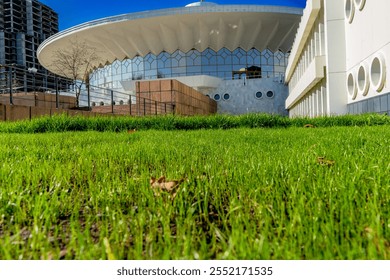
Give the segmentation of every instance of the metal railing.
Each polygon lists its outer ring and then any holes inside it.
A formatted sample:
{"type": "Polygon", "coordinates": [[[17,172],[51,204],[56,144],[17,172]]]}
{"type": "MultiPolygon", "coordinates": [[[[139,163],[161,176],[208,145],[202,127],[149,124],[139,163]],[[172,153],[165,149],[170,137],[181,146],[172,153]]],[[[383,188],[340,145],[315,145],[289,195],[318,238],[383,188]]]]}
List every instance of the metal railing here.
{"type": "Polygon", "coordinates": [[[139,94],[125,92],[113,89],[94,86],[91,85],[81,91],[79,103],[81,108],[87,108],[92,111],[102,113],[121,114],[135,116],[155,115],[166,114],[175,114],[175,102],[171,100],[164,102],[142,96],[139,94]]]}
{"type": "Polygon", "coordinates": [[[61,78],[44,70],[40,70],[33,68],[27,68],[16,65],[0,65],[0,103],[5,104],[35,107],[41,107],[61,109],[68,109],[88,111],[107,114],[116,114],[136,116],[171,114],[175,114],[175,105],[173,100],[163,102],[150,98],[145,97],[131,92],[125,92],[120,90],[80,84],[76,85],[67,79],[61,78]],[[80,91],[79,100],[76,100],[76,92],[80,91]]]}

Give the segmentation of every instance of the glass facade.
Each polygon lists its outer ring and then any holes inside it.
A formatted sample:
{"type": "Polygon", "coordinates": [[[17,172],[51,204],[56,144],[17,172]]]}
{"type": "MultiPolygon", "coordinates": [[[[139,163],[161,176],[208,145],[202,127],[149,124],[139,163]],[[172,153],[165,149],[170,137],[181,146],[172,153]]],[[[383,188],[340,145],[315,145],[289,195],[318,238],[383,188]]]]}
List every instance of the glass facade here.
{"type": "Polygon", "coordinates": [[[156,55],[150,53],[143,57],[139,56],[121,61],[116,60],[113,63],[101,68],[96,69],[91,76],[90,81],[92,85],[110,88],[121,88],[120,81],[168,78],[184,76],[207,75],[218,77],[227,80],[241,78],[241,77],[232,72],[248,68],[252,68],[261,69],[261,77],[283,79],[288,58],[288,54],[278,51],[274,53],[267,49],[262,51],[253,48],[248,51],[238,48],[233,51],[223,48],[217,51],[208,48],[202,52],[194,49],[185,53],[179,50],[175,51],[174,53],[162,52],[156,55]]]}

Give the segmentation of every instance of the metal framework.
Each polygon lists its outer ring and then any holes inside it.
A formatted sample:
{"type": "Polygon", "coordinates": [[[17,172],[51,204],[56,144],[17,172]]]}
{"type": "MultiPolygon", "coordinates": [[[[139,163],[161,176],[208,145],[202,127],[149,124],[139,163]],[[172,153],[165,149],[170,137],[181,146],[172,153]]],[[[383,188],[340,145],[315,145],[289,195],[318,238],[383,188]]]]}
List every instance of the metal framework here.
{"type": "MultiPolygon", "coordinates": [[[[0,0],[0,66],[11,66],[14,83],[14,89],[20,91],[32,91],[37,88],[44,88],[51,87],[50,84],[54,84],[54,80],[49,76],[45,79],[35,81],[34,77],[37,73],[43,75],[48,75],[47,70],[40,65],[36,56],[36,51],[40,43],[52,35],[58,32],[58,15],[52,9],[36,0],[0,0]],[[23,71],[21,70],[36,69],[36,71],[23,71]]],[[[8,86],[3,83],[4,79],[4,74],[0,73],[0,88],[5,88],[8,86]]]]}

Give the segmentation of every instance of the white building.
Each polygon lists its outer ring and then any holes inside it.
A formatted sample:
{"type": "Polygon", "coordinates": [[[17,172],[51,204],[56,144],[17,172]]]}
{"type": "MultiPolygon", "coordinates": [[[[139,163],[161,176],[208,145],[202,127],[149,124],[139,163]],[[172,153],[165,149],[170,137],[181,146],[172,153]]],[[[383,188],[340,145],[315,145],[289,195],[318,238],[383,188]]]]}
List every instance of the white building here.
{"type": "MultiPolygon", "coordinates": [[[[132,95],[132,84],[137,80],[175,79],[197,89],[218,102],[218,113],[240,114],[250,112],[264,112],[276,114],[287,114],[284,104],[288,93],[284,78],[288,57],[302,12],[301,8],[259,5],[219,5],[207,2],[198,2],[183,7],[125,14],[91,21],[63,31],[51,37],[41,44],[37,52],[39,61],[48,69],[54,72],[58,71],[53,65],[53,56],[57,50],[69,48],[73,41],[81,38],[87,45],[96,49],[101,59],[94,61],[94,69],[90,81],[92,85],[126,92],[132,95]]],[[[98,104],[102,101],[97,97],[92,101],[98,104]]]]}
{"type": "Polygon", "coordinates": [[[289,95],[286,101],[286,106],[291,117],[298,116],[308,116],[312,117],[325,115],[356,114],[368,112],[390,113],[390,71],[385,71],[390,64],[390,23],[389,18],[390,0],[308,0],[295,39],[290,56],[285,78],[289,88],[289,95]]]}

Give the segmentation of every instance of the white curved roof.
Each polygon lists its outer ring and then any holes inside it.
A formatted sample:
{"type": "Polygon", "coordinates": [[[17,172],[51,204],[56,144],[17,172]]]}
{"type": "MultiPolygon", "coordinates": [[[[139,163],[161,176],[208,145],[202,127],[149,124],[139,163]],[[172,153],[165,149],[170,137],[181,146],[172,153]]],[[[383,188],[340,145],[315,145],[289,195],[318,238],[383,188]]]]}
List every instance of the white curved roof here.
{"type": "Polygon", "coordinates": [[[248,50],[254,47],[260,50],[268,48],[273,51],[280,49],[284,51],[290,50],[302,13],[302,9],[278,6],[238,5],[201,5],[201,6],[167,9],[134,13],[105,18],[88,22],[60,32],[44,41],[38,49],[37,54],[40,63],[50,71],[55,72],[55,68],[51,66],[55,50],[66,49],[70,42],[81,39],[95,48],[101,58],[93,64],[94,68],[112,62],[117,59],[133,58],[137,55],[144,56],[149,53],[158,54],[164,51],[171,53],[179,49],[185,52],[195,48],[200,51],[211,48],[217,51],[224,47],[233,50],[239,47],[248,50]]]}
{"type": "Polygon", "coordinates": [[[191,3],[185,6],[186,7],[202,6],[211,5],[217,5],[216,3],[208,2],[193,2],[195,3],[191,3]]]}

